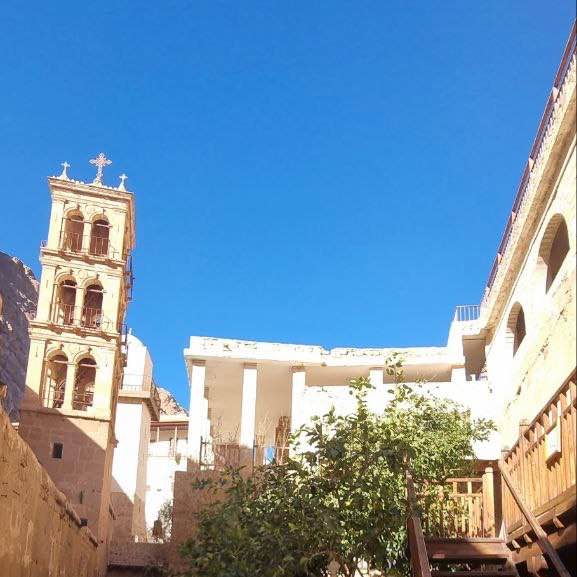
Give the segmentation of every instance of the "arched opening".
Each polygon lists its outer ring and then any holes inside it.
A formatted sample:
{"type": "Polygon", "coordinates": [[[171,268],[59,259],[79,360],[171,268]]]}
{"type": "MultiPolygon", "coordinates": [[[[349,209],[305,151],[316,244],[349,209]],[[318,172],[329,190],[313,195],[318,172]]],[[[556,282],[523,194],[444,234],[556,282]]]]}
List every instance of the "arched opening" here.
{"type": "Polygon", "coordinates": [[[90,357],[81,359],[76,368],[75,382],[73,394],[73,409],[85,411],[87,408],[92,406],[93,402],[94,391],[96,372],[96,362],[90,357]]]}
{"type": "Polygon", "coordinates": [[[549,255],[547,271],[546,290],[548,291],[553,281],[556,277],[569,251],[569,238],[566,224],[564,220],[562,220],[559,225],[555,234],[551,247],[549,255]]]}
{"type": "Polygon", "coordinates": [[[519,303],[515,303],[512,308],[509,317],[507,325],[507,332],[511,343],[512,341],[512,352],[513,356],[516,354],[526,335],[526,328],[525,317],[523,308],[519,303]]]}
{"type": "Polygon", "coordinates": [[[90,243],[90,254],[98,256],[108,256],[109,240],[109,234],[110,226],[108,220],[101,216],[92,223],[92,227],[90,243]]]}
{"type": "Polygon", "coordinates": [[[565,219],[561,214],[556,214],[550,220],[544,232],[539,251],[538,268],[541,270],[546,268],[545,283],[545,291],[548,292],[558,274],[570,248],[568,231],[565,219]]]}
{"type": "Polygon", "coordinates": [[[62,282],[58,288],[57,298],[56,315],[56,320],[57,324],[70,325],[74,323],[75,315],[76,292],[77,284],[73,279],[69,279],[62,282]]]}
{"type": "Polygon", "coordinates": [[[44,392],[45,406],[52,408],[62,408],[64,401],[67,372],[67,364],[68,360],[65,354],[59,353],[45,361],[45,377],[44,392]]]}
{"type": "Polygon", "coordinates": [[[86,288],[84,303],[82,314],[82,326],[89,328],[100,328],[102,324],[102,314],[103,288],[99,283],[93,283],[86,288]]]}
{"type": "Polygon", "coordinates": [[[515,355],[521,343],[524,339],[526,335],[525,317],[523,309],[521,308],[518,314],[517,319],[515,326],[514,333],[513,354],[515,355]]]}
{"type": "Polygon", "coordinates": [[[69,213],[65,219],[63,245],[63,249],[72,252],[81,252],[82,250],[84,225],[84,218],[81,212],[75,212],[73,213],[69,213]]]}

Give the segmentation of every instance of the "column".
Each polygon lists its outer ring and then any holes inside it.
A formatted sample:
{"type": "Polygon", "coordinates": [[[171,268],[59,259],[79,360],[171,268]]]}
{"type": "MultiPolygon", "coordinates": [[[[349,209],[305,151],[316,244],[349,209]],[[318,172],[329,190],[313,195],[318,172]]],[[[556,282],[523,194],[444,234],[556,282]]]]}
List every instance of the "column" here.
{"type": "Polygon", "coordinates": [[[73,396],[75,384],[76,370],[76,366],[73,362],[68,362],[67,368],[64,399],[62,409],[67,410],[72,410],[73,406],[73,396]]]}
{"type": "Polygon", "coordinates": [[[243,382],[241,412],[240,435],[239,443],[242,448],[250,448],[252,451],[255,435],[256,400],[257,390],[257,366],[254,364],[245,364],[243,371],[243,382]]]}
{"type": "Polygon", "coordinates": [[[190,459],[198,463],[200,460],[200,446],[202,434],[203,418],[202,412],[203,404],[205,381],[205,362],[196,360],[192,362],[190,381],[190,397],[189,418],[188,437],[187,441],[188,445],[188,452],[190,459]]]}
{"type": "Polygon", "coordinates": [[[384,397],[383,384],[383,378],[384,372],[382,367],[376,367],[369,370],[369,381],[374,388],[370,390],[367,395],[367,403],[369,410],[375,413],[381,413],[389,399],[388,396],[384,397]]]}
{"type": "Polygon", "coordinates": [[[295,431],[304,424],[305,418],[303,411],[304,405],[303,400],[306,383],[306,373],[304,367],[300,366],[301,367],[291,367],[292,377],[291,400],[291,432],[295,431]]]}
{"type": "MultiPolygon", "coordinates": [[[[86,287],[81,286],[77,286],[76,291],[75,298],[74,313],[74,325],[81,326],[83,322],[83,311],[86,293],[86,287]]],[[[84,319],[85,323],[87,319],[84,319]]]]}

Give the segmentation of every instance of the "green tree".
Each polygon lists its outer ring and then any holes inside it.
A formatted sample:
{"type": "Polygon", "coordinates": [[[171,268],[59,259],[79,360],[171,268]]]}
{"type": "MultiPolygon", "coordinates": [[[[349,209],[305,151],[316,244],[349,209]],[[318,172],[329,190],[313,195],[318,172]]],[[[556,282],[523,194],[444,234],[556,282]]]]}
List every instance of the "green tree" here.
{"type": "Polygon", "coordinates": [[[301,429],[292,441],[299,451],[285,463],[262,468],[249,478],[234,470],[226,471],[218,482],[201,482],[198,488],[215,492],[216,502],[200,513],[197,534],[181,547],[191,576],[214,577],[326,577],[330,562],[339,564],[342,574],[352,577],[362,561],[371,568],[394,573],[406,572],[406,470],[410,467],[415,480],[423,489],[465,472],[473,460],[472,442],[486,439],[492,428],[490,421],[471,419],[470,414],[455,403],[426,394],[419,388],[401,383],[401,363],[395,360],[387,369],[396,382],[389,393],[394,396],[382,415],[375,415],[367,408],[366,395],[371,386],[366,378],[353,380],[349,392],[355,396],[357,409],[353,415],[341,416],[332,411],[301,429]]]}

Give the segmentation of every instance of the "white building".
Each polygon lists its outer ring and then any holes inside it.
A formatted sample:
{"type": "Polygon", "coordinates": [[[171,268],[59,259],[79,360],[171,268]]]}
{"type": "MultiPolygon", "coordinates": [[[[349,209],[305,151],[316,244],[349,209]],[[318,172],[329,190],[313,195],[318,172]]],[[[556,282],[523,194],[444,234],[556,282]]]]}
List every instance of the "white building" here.
{"type": "Polygon", "coordinates": [[[169,415],[161,414],[160,419],[151,423],[150,438],[148,457],[146,496],[146,524],[150,533],[162,507],[167,503],[172,503],[174,491],[174,479],[176,471],[186,471],[187,465],[187,438],[189,422],[187,413],[169,415]]]}
{"type": "Polygon", "coordinates": [[[150,439],[151,422],[159,419],[160,401],[152,376],[153,372],[153,362],[145,345],[130,333],[127,337],[126,354],[126,365],[116,408],[115,433],[117,443],[115,448],[112,469],[112,503],[115,517],[114,528],[114,540],[128,540],[145,541],[147,537],[147,529],[145,519],[145,501],[146,497],[148,448],[150,439]]]}
{"type": "MultiPolygon", "coordinates": [[[[484,343],[478,322],[479,307],[460,307],[451,326],[447,346],[388,349],[370,349],[342,348],[326,350],[319,346],[256,342],[193,336],[184,352],[191,387],[190,420],[188,435],[189,455],[193,461],[207,462],[221,456],[235,457],[231,453],[237,445],[240,450],[254,451],[257,461],[261,462],[283,447],[289,432],[310,421],[312,416],[326,413],[333,406],[338,413],[344,414],[354,410],[355,402],[348,389],[351,378],[368,377],[374,386],[368,397],[369,407],[375,411],[382,411],[387,401],[392,377],[387,376],[385,369],[387,360],[393,352],[399,353],[403,361],[405,382],[424,381],[431,392],[460,402],[477,417],[494,417],[494,395],[489,382],[481,377],[484,364],[484,343]]],[[[493,441],[477,448],[480,458],[494,458],[498,453],[498,445],[493,441]]]]}

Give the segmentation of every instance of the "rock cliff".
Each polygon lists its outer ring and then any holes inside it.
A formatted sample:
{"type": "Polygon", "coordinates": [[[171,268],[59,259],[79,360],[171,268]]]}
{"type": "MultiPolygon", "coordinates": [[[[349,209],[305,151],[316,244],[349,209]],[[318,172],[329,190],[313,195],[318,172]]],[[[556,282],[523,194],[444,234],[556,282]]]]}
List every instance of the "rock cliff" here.
{"type": "Polygon", "coordinates": [[[24,393],[29,346],[28,321],[34,316],[37,304],[39,284],[30,268],[15,257],[0,252],[0,381],[8,386],[7,397],[2,401],[6,411],[12,420],[16,420],[18,416],[18,408],[24,393]]]}
{"type": "Polygon", "coordinates": [[[161,404],[160,411],[162,415],[187,415],[187,411],[178,403],[174,397],[168,390],[158,387],[158,391],[160,398],[161,404]]]}

